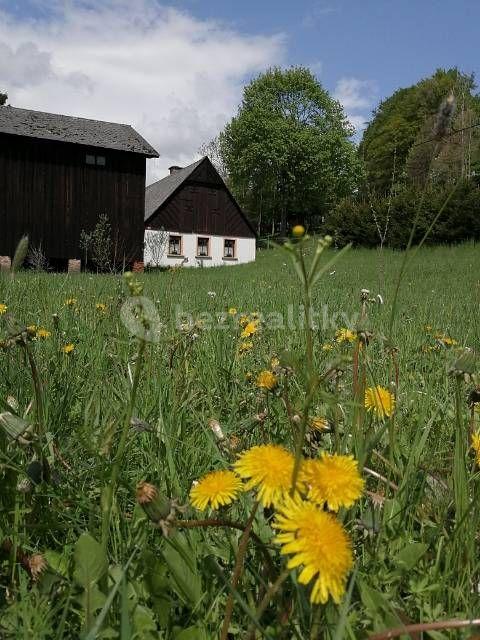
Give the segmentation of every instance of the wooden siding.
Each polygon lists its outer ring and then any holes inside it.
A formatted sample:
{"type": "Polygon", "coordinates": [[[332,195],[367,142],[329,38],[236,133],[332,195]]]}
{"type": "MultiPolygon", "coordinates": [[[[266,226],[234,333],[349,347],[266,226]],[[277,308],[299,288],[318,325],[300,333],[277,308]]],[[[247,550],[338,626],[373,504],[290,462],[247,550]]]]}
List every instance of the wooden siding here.
{"type": "Polygon", "coordinates": [[[209,162],[203,162],[180,188],[160,209],[148,222],[147,227],[153,229],[164,229],[181,233],[190,233],[228,237],[239,237],[252,238],[256,236],[252,230],[239,207],[230,194],[217,172],[209,162]]]}
{"type": "Polygon", "coordinates": [[[91,231],[102,214],[108,215],[112,228],[112,254],[120,261],[125,257],[127,262],[142,259],[143,247],[145,188],[145,158],[141,155],[125,152],[86,147],[81,145],[27,139],[19,136],[0,134],[0,255],[12,255],[19,239],[24,234],[29,234],[31,246],[41,246],[46,256],[51,259],[83,258],[79,245],[81,230],[91,231]],[[85,154],[105,156],[106,166],[86,165],[85,154]]]}

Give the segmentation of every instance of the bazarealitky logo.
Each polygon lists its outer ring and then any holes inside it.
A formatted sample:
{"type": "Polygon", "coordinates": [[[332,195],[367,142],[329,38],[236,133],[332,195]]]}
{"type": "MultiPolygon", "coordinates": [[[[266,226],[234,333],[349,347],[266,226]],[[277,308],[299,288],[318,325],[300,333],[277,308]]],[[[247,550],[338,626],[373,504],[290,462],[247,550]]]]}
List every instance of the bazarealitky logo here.
{"type": "Polygon", "coordinates": [[[141,296],[135,296],[127,299],[123,304],[120,311],[120,316],[123,323],[131,335],[147,342],[158,343],[165,328],[161,321],[156,307],[151,299],[141,296]]]}

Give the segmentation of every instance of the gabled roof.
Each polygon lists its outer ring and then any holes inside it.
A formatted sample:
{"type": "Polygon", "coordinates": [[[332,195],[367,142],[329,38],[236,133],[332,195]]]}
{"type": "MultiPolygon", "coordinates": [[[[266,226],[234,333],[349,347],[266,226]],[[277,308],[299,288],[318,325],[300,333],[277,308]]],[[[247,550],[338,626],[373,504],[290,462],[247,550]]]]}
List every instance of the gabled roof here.
{"type": "Polygon", "coordinates": [[[139,154],[149,157],[159,157],[157,151],[138,133],[129,125],[49,113],[6,106],[0,106],[0,133],[3,133],[40,139],[65,142],[130,152],[139,154]]]}
{"type": "Polygon", "coordinates": [[[147,221],[183,183],[190,177],[193,172],[205,159],[205,157],[184,168],[180,169],[150,185],[146,188],[145,201],[145,221],[147,221]]]}
{"type": "Polygon", "coordinates": [[[199,166],[205,162],[211,167],[218,177],[219,182],[224,187],[239,213],[255,238],[257,234],[250,221],[238,204],[222,178],[206,155],[204,157],[184,168],[178,169],[171,174],[150,185],[146,188],[145,201],[145,213],[144,222],[147,223],[176,192],[180,190],[181,186],[191,177],[199,166]]]}

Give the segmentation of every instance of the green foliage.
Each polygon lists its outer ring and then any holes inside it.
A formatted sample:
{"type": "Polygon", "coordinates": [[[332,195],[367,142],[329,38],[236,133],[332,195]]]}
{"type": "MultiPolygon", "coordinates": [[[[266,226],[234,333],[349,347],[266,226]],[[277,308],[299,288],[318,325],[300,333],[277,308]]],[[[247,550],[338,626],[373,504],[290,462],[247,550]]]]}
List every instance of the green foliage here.
{"type": "MultiPolygon", "coordinates": [[[[141,275],[145,295],[155,301],[164,330],[162,343],[148,344],[134,408],[135,420],[126,422],[139,346],[121,323],[119,311],[127,294],[118,278],[110,275],[72,277],[20,272],[16,278],[0,278],[0,302],[9,308],[0,318],[0,407],[16,419],[0,419],[0,637],[66,640],[70,638],[144,638],[148,640],[217,640],[241,532],[220,528],[173,530],[168,541],[135,502],[136,485],[147,478],[181,506],[187,505],[191,483],[213,468],[225,468],[236,456],[225,446],[235,438],[242,449],[260,442],[293,443],[291,421],[285,409],[286,403],[299,418],[304,406],[305,330],[297,318],[305,297],[283,251],[261,251],[255,264],[236,267],[234,279],[228,267],[141,275]],[[229,316],[219,329],[184,332],[176,325],[175,304],[196,317],[203,313],[221,314],[234,305],[239,312],[282,313],[284,326],[265,327],[255,338],[255,349],[238,356],[239,322],[229,316]],[[124,424],[127,438],[112,509],[106,550],[100,544],[103,514],[101,490],[109,482],[124,424]],[[44,405],[36,404],[26,349],[11,338],[11,326],[46,326],[51,337],[30,339],[28,345],[37,365],[44,405]],[[290,383],[268,396],[258,391],[245,376],[269,367],[273,355],[280,355],[290,383]],[[37,458],[36,445],[51,464],[51,478],[26,486],[28,465],[37,458]],[[48,566],[34,581],[25,562],[35,553],[43,554],[48,566]],[[212,417],[219,421],[225,437],[219,444],[208,425],[212,417]],[[43,431],[38,430],[38,407],[44,407],[43,431]],[[60,349],[69,340],[76,346],[69,356],[60,349]],[[77,305],[65,305],[65,298],[77,298],[77,305]]],[[[479,526],[479,472],[467,447],[471,412],[466,400],[472,385],[459,378],[460,370],[474,376],[479,364],[455,351],[461,346],[475,348],[480,339],[478,304],[474,294],[478,279],[478,245],[422,248],[401,292],[394,350],[383,340],[402,254],[386,249],[381,253],[358,248],[345,253],[311,288],[311,305],[318,311],[326,304],[328,325],[322,325],[322,312],[313,336],[313,371],[333,374],[312,401],[312,409],[336,425],[336,430],[318,434],[306,446],[309,453],[332,447],[337,436],[348,449],[364,441],[375,442],[375,450],[365,464],[378,475],[365,474],[367,492],[356,510],[345,515],[345,525],[353,534],[357,571],[352,576],[349,606],[322,608],[320,638],[357,638],[403,623],[477,617],[479,571],[475,542],[479,526]],[[353,346],[335,341],[335,330],[360,311],[359,294],[362,288],[384,295],[385,305],[367,300],[368,316],[361,321],[371,337],[365,347],[368,383],[394,384],[398,365],[397,408],[393,421],[395,446],[391,449],[387,433],[352,401],[353,346]],[[438,331],[454,336],[460,345],[448,347],[436,336],[438,331]],[[462,520],[456,510],[467,504],[468,514],[462,520]],[[463,447],[454,447],[455,435],[464,437],[463,447]],[[353,439],[350,434],[357,417],[361,421],[353,439]]],[[[292,569],[281,596],[264,610],[257,636],[275,638],[310,637],[316,619],[305,589],[292,569]]],[[[256,545],[249,543],[230,628],[231,636],[243,638],[270,581],[256,545]]],[[[272,556],[275,573],[283,568],[269,533],[269,512],[260,510],[253,530],[272,556]]],[[[228,511],[214,515],[241,521],[250,505],[244,497],[228,511]]],[[[315,258],[315,242],[302,245],[307,268],[315,258]]],[[[339,253],[327,248],[322,259],[324,266],[339,253]]],[[[182,519],[200,516],[189,506],[182,519]]],[[[480,415],[474,414],[474,429],[480,429],[480,415]]]]}
{"type": "Polygon", "coordinates": [[[359,164],[350,137],[353,133],[338,102],[333,99],[308,69],[301,67],[285,69],[274,68],[258,76],[246,87],[238,113],[219,136],[219,151],[228,175],[229,185],[241,204],[264,225],[275,221],[281,223],[281,232],[285,234],[287,216],[301,220],[309,220],[322,215],[341,197],[350,193],[357,182],[359,174],[359,164]]]}
{"type": "MultiPolygon", "coordinates": [[[[453,189],[452,184],[441,188],[430,188],[424,193],[412,187],[402,189],[391,197],[373,197],[369,199],[346,199],[341,202],[328,215],[325,222],[325,230],[332,235],[339,246],[349,243],[370,247],[380,245],[381,232],[386,231],[384,244],[394,248],[405,248],[408,242],[412,225],[419,210],[418,226],[413,241],[415,245],[420,241],[453,189]]],[[[480,240],[480,188],[473,180],[464,180],[457,185],[444,211],[427,239],[429,244],[462,242],[469,239],[480,240]]]]}
{"type": "MultiPolygon", "coordinates": [[[[411,87],[399,89],[390,97],[381,102],[373,114],[373,118],[365,130],[359,149],[359,154],[365,164],[367,181],[370,189],[381,195],[389,192],[393,184],[422,172],[422,167],[429,164],[432,153],[432,144],[415,148],[412,145],[434,138],[436,115],[442,102],[451,94],[455,96],[457,109],[456,116],[452,124],[455,130],[466,126],[473,120],[478,121],[480,113],[480,99],[473,93],[475,87],[473,77],[462,73],[456,69],[443,70],[439,68],[431,78],[423,79],[411,87]]],[[[450,140],[448,153],[437,161],[438,166],[452,164],[447,161],[449,154],[458,153],[458,136],[450,140]]],[[[469,138],[474,135],[478,138],[477,132],[468,131],[462,139],[467,151],[469,138]]]]}
{"type": "Polygon", "coordinates": [[[84,230],[81,231],[80,236],[79,247],[84,251],[85,261],[85,265],[87,265],[87,261],[90,256],[99,272],[104,272],[108,271],[111,265],[112,255],[112,248],[111,225],[107,214],[101,214],[93,230],[89,233],[84,230]]]}
{"type": "Polygon", "coordinates": [[[8,99],[8,94],[0,91],[0,106],[4,106],[6,103],[8,99]]]}

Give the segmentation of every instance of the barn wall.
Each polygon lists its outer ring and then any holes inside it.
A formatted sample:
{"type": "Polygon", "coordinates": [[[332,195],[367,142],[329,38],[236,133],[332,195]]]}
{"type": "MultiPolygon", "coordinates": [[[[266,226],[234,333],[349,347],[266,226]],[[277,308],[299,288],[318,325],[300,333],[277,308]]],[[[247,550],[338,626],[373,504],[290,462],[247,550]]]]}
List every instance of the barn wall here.
{"type": "Polygon", "coordinates": [[[81,230],[92,231],[101,214],[108,214],[112,227],[112,253],[121,261],[124,255],[127,261],[141,259],[143,252],[145,185],[145,158],[137,154],[82,146],[74,144],[32,140],[0,133],[0,255],[12,255],[19,239],[24,233],[29,235],[31,245],[41,246],[44,252],[50,259],[84,258],[78,244],[81,230]],[[106,156],[106,167],[87,165],[84,158],[88,154],[106,156]]]}
{"type": "Polygon", "coordinates": [[[217,176],[218,182],[205,184],[200,181],[202,176],[195,181],[188,181],[161,209],[157,214],[148,221],[148,228],[157,229],[174,229],[178,232],[237,237],[254,238],[254,234],[243,217],[238,207],[217,176]]]}
{"type": "Polygon", "coordinates": [[[174,235],[181,235],[182,256],[168,256],[168,232],[148,229],[145,232],[145,248],[144,259],[145,265],[167,267],[179,266],[194,267],[206,267],[226,265],[233,265],[255,261],[256,243],[255,238],[236,238],[232,236],[225,236],[231,239],[235,239],[235,259],[224,259],[224,236],[216,236],[208,235],[210,242],[210,254],[208,258],[197,258],[197,240],[199,236],[203,237],[207,234],[187,234],[175,232],[170,232],[174,235]]]}

